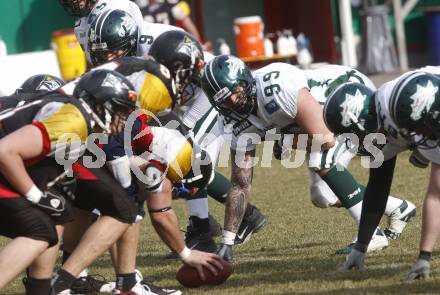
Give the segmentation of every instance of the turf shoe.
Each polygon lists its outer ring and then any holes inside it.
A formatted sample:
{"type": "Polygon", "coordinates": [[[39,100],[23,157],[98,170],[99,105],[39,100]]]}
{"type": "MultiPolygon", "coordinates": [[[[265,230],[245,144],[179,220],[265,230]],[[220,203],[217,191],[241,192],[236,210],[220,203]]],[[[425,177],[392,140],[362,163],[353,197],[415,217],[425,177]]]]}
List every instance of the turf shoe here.
{"type": "Polygon", "coordinates": [[[252,234],[256,233],[262,229],[267,223],[267,218],[261,213],[259,209],[254,206],[249,204],[246,209],[245,215],[236,235],[234,243],[235,245],[245,243],[250,239],[252,234]]]}
{"type": "Polygon", "coordinates": [[[115,283],[107,282],[103,277],[99,276],[92,275],[88,275],[79,278],[74,281],[71,287],[71,294],[83,294],[106,293],[111,293],[115,286],[115,283]]]}
{"type": "Polygon", "coordinates": [[[181,291],[173,289],[167,289],[161,288],[150,283],[144,283],[138,283],[129,291],[123,291],[116,289],[113,290],[112,294],[117,295],[181,295],[182,293],[181,291]]]}
{"type": "Polygon", "coordinates": [[[396,209],[392,212],[388,218],[388,227],[384,231],[385,235],[390,239],[398,239],[405,228],[407,224],[416,214],[416,208],[414,204],[408,201],[403,200],[401,205],[396,209]]]}
{"type": "MultiPolygon", "coordinates": [[[[367,253],[369,253],[382,250],[388,246],[389,244],[388,240],[383,231],[379,228],[378,227],[370,242],[367,249],[367,253]]],[[[356,240],[355,240],[347,246],[343,248],[336,250],[335,254],[338,254],[347,255],[351,253],[352,249],[356,242],[356,240]]]]}

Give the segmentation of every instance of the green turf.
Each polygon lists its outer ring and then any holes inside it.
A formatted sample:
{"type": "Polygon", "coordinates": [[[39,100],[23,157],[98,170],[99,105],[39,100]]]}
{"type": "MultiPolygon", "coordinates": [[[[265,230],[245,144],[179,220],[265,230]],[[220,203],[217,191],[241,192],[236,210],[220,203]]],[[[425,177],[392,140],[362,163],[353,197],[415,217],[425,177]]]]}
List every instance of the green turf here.
{"type": "MultiPolygon", "coordinates": [[[[356,236],[356,227],[344,209],[319,209],[314,207],[309,200],[308,191],[308,174],[305,168],[293,169],[285,169],[274,159],[272,168],[255,168],[252,192],[252,200],[268,218],[269,222],[265,229],[256,235],[246,244],[235,248],[234,273],[225,284],[214,288],[182,289],[185,294],[354,294],[438,294],[440,287],[440,264],[434,254],[433,269],[433,278],[427,281],[408,283],[402,280],[417,256],[421,224],[421,206],[427,185],[429,169],[419,169],[411,166],[408,162],[408,153],[400,155],[395,175],[392,191],[393,196],[405,198],[415,203],[418,209],[417,216],[409,225],[399,240],[390,242],[390,246],[384,251],[368,256],[366,263],[366,272],[339,272],[345,256],[335,255],[334,251],[350,242],[356,236]]],[[[174,276],[181,262],[162,260],[163,255],[168,252],[148,222],[145,222],[139,251],[138,264],[144,275],[154,280],[156,285],[180,288],[174,276]]],[[[93,266],[90,272],[102,274],[108,279],[112,279],[113,275],[109,255],[104,255],[93,266]]],[[[361,166],[357,158],[352,163],[350,169],[360,182],[365,183],[369,172],[361,166]]],[[[0,294],[24,294],[21,282],[17,279],[0,294]]],[[[174,207],[180,217],[182,228],[186,225],[186,211],[183,201],[176,201],[174,207]]],[[[210,200],[211,211],[220,221],[223,217],[223,207],[210,200]]],[[[228,177],[228,169],[222,169],[228,177]]]]}

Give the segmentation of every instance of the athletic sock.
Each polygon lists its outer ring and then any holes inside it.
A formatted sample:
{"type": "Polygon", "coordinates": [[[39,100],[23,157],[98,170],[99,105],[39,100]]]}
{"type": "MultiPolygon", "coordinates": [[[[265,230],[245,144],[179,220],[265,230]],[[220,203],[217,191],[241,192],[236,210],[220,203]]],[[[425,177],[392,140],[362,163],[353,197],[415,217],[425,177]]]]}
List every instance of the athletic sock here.
{"type": "Polygon", "coordinates": [[[59,293],[62,291],[70,289],[70,288],[72,284],[76,279],[77,278],[65,270],[64,269],[60,269],[56,274],[53,280],[52,281],[52,287],[55,292],[55,293],[59,293]]]}
{"type": "Polygon", "coordinates": [[[213,179],[211,183],[207,186],[208,191],[208,195],[217,201],[223,204],[226,202],[226,198],[229,191],[232,186],[230,180],[220,173],[216,171],[213,179]]]}
{"type": "Polygon", "coordinates": [[[26,278],[23,278],[23,283],[25,287],[26,291],[25,295],[45,295],[50,294],[51,288],[51,280],[50,278],[46,279],[36,279],[28,277],[24,277],[26,278]]]}
{"type": "Polygon", "coordinates": [[[130,291],[137,282],[136,279],[136,274],[134,271],[133,273],[121,274],[117,274],[116,277],[116,289],[118,289],[124,291],[130,291]]]}
{"type": "Polygon", "coordinates": [[[71,254],[72,253],[65,250],[62,250],[62,264],[63,264],[67,261],[71,254]]]}
{"type": "MultiPolygon", "coordinates": [[[[353,207],[361,202],[363,198],[365,187],[357,183],[357,182],[353,177],[348,170],[341,166],[335,164],[322,178],[339,199],[344,207],[349,210],[353,207]]],[[[356,209],[352,215],[357,216],[356,209]]]]}
{"type": "Polygon", "coordinates": [[[187,206],[189,211],[189,215],[191,216],[195,216],[201,219],[209,218],[208,217],[209,210],[208,205],[207,192],[205,188],[204,190],[197,194],[197,198],[187,199],[187,206]]]}

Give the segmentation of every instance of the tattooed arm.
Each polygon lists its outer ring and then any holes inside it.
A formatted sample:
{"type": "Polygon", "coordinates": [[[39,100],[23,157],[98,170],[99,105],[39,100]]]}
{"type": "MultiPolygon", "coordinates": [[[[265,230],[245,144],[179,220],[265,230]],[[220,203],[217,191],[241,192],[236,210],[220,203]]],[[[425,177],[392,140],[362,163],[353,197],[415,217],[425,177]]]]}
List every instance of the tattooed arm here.
{"type": "Polygon", "coordinates": [[[248,202],[251,189],[251,185],[253,173],[253,159],[255,155],[255,150],[244,152],[246,153],[238,153],[232,149],[231,152],[232,163],[231,178],[232,187],[228,194],[226,203],[224,227],[225,230],[233,233],[237,233],[245,212],[246,207],[248,202]]]}

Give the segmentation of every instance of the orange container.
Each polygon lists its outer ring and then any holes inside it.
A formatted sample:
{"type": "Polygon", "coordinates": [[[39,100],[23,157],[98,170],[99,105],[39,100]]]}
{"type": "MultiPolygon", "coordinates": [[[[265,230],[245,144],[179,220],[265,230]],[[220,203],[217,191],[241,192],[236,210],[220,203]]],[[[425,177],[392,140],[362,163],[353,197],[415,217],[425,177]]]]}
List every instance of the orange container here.
{"type": "Polygon", "coordinates": [[[243,57],[264,56],[264,43],[263,36],[264,26],[262,20],[260,16],[251,16],[247,17],[242,17],[234,19],[234,29],[236,46],[239,57],[243,57]]]}

